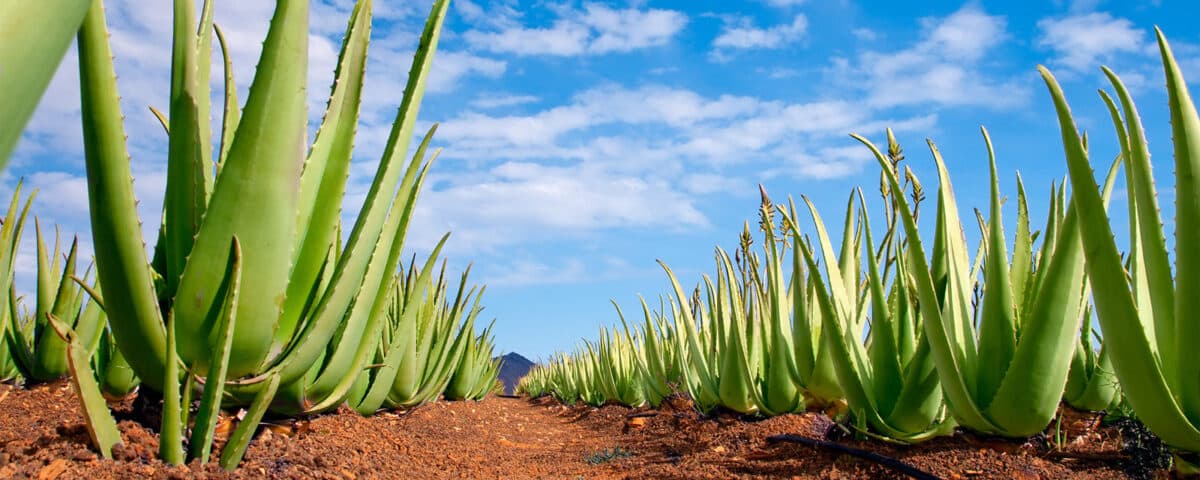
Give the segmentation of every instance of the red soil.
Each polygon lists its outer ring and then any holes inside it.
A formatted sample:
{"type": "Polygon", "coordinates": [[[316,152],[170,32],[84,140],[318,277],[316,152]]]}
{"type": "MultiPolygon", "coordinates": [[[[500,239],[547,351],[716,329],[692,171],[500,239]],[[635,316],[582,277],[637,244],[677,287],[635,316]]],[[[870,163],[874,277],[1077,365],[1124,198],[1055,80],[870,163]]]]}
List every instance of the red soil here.
{"type": "MultiPolygon", "coordinates": [[[[796,434],[823,440],[833,423],[821,414],[788,415],[752,422],[732,416],[701,417],[681,401],[657,411],[637,411],[615,405],[601,408],[566,407],[549,400],[490,398],[480,402],[438,402],[403,413],[385,412],[367,418],[345,411],[260,431],[238,471],[230,475],[210,463],[171,467],[154,459],[158,440],[153,430],[135,421],[129,402],[117,407],[125,443],[114,450],[115,460],[102,460],[92,451],[73,395],[66,383],[58,383],[26,389],[0,385],[0,478],[316,478],[339,479],[378,478],[416,479],[433,478],[523,479],[546,478],[658,478],[662,479],[725,478],[901,478],[899,474],[877,464],[821,448],[766,441],[771,435],[796,434]]],[[[911,447],[889,445],[878,441],[839,440],[840,444],[872,450],[946,479],[1124,478],[1120,434],[1113,428],[1100,426],[1094,414],[1069,414],[1063,424],[1065,450],[1053,451],[1038,443],[991,439],[963,434],[911,447]]]]}

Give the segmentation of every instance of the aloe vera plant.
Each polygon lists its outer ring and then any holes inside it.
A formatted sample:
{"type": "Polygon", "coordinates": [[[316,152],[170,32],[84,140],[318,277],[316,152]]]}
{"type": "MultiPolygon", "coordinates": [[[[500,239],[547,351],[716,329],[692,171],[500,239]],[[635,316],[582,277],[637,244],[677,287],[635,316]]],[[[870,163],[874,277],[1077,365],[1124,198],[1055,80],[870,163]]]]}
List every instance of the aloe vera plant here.
{"type": "MultiPolygon", "coordinates": [[[[1068,200],[1061,226],[1053,237],[1043,238],[1045,252],[1035,272],[1025,267],[1031,263],[1029,237],[1018,235],[1010,265],[1004,233],[994,151],[985,129],[984,136],[992,172],[989,215],[984,230],[982,276],[983,299],[977,309],[971,305],[976,270],[967,260],[967,249],[948,172],[936,147],[930,142],[939,177],[935,238],[931,253],[927,255],[913,215],[904,196],[895,197],[908,242],[909,273],[913,278],[925,319],[923,323],[947,404],[959,424],[972,430],[1011,437],[1029,436],[1044,429],[1052,420],[1064,390],[1078,332],[1083,302],[1062,299],[1078,299],[1084,289],[1084,261],[1078,209],[1068,200]]],[[[865,138],[854,136],[874,153],[892,190],[901,189],[896,173],[887,168],[887,158],[865,138]]],[[[1109,176],[1108,190],[1115,178],[1115,164],[1109,176]]]]}
{"type": "Polygon", "coordinates": [[[0,225],[0,381],[12,382],[21,378],[21,366],[17,357],[17,350],[11,347],[31,335],[32,324],[19,325],[17,321],[18,315],[18,300],[13,281],[17,252],[24,226],[34,195],[32,195],[21,208],[21,184],[17,184],[3,221],[0,225]]]}
{"type": "MultiPolygon", "coordinates": [[[[84,289],[74,280],[77,262],[78,240],[74,241],[65,257],[61,249],[61,239],[57,233],[53,248],[48,247],[39,226],[37,226],[37,292],[32,312],[18,314],[15,306],[8,317],[10,321],[7,345],[23,378],[29,382],[44,382],[60,378],[68,374],[67,344],[55,333],[49,322],[52,317],[73,329],[80,337],[89,359],[101,343],[105,325],[105,315],[98,301],[87,299],[84,289]]],[[[90,272],[79,281],[86,282],[90,272]]]]}
{"type": "Polygon", "coordinates": [[[208,106],[213,2],[206,1],[198,16],[191,0],[175,0],[166,192],[161,226],[152,257],[142,244],[102,2],[94,2],[79,34],[83,122],[90,207],[100,284],[113,338],[126,361],[146,386],[165,394],[163,453],[169,463],[183,461],[175,446],[182,442],[180,395],[191,394],[179,382],[192,376],[205,378],[200,411],[190,440],[190,456],[207,460],[216,409],[223,403],[249,405],[249,411],[220,458],[225,469],[235,467],[257,421],[269,406],[284,412],[313,411],[334,407],[349,395],[358,375],[374,355],[409,219],[431,159],[425,156],[432,129],[411,161],[404,163],[448,1],[435,1],[421,38],[399,111],[370,189],[344,247],[340,242],[339,208],[345,189],[360,101],[371,17],[371,0],[358,0],[351,14],[326,112],[313,144],[305,151],[308,1],[280,0],[276,7],[246,104],[240,110],[225,49],[226,85],[220,144],[210,145],[208,106]]]}
{"type": "Polygon", "coordinates": [[[486,396],[493,388],[498,378],[500,365],[500,358],[494,358],[494,337],[492,332],[494,322],[472,341],[468,342],[460,360],[452,375],[444,393],[446,400],[479,400],[486,396]]]}
{"type": "Polygon", "coordinates": [[[1181,70],[1163,33],[1156,31],[1166,81],[1175,159],[1176,235],[1174,265],[1170,263],[1154,182],[1147,139],[1134,101],[1117,75],[1107,68],[1103,70],[1116,92],[1118,103],[1102,92],[1102,97],[1110,112],[1127,171],[1130,249],[1128,270],[1124,267],[1111,226],[1103,208],[1102,192],[1096,186],[1086,145],[1082,141],[1062,89],[1047,68],[1039,68],[1051,95],[1060,125],[1068,169],[1080,217],[1088,278],[1095,293],[1096,316],[1106,337],[1114,340],[1104,345],[1126,399],[1139,419],[1171,446],[1193,452],[1200,452],[1200,364],[1186,359],[1186,350],[1196,345],[1200,329],[1195,325],[1197,297],[1186,292],[1200,273],[1200,211],[1195,200],[1200,197],[1200,186],[1194,179],[1200,168],[1200,120],[1181,70]]]}
{"type": "Polygon", "coordinates": [[[0,91],[5,92],[5,100],[0,105],[0,171],[5,167],[27,123],[66,53],[91,4],[92,0],[46,0],[42,1],[7,1],[0,4],[0,91]]]}
{"type": "MultiPolygon", "coordinates": [[[[825,277],[813,277],[828,347],[851,413],[856,423],[885,438],[902,442],[916,442],[951,433],[956,425],[945,407],[929,343],[922,326],[923,313],[915,301],[908,268],[910,262],[896,229],[900,203],[888,196],[902,197],[921,188],[914,178],[901,189],[883,189],[888,208],[888,229],[878,247],[874,241],[865,201],[860,190],[850,198],[843,240],[863,238],[858,244],[867,268],[866,283],[855,277],[856,269],[844,270],[846,264],[833,257],[833,248],[823,220],[811,202],[805,197],[816,228],[819,249],[825,257],[825,277]],[[860,221],[852,221],[856,198],[860,221]]],[[[895,176],[900,158],[898,145],[889,129],[889,170],[895,176]]],[[[807,266],[815,272],[819,269],[813,249],[807,243],[796,241],[807,266]]],[[[781,212],[797,240],[800,234],[794,219],[795,207],[781,212]]]]}
{"type": "Polygon", "coordinates": [[[385,323],[382,336],[375,339],[377,347],[372,354],[378,368],[362,371],[353,378],[354,388],[349,399],[351,406],[361,413],[370,414],[381,408],[411,408],[434,400],[447,389],[464,356],[475,339],[475,320],[481,311],[480,302],[483,289],[478,287],[467,288],[469,269],[463,272],[455,294],[450,298],[445,262],[435,278],[436,262],[442,245],[440,242],[422,267],[412,266],[404,277],[397,275],[391,286],[387,312],[381,319],[385,323]]]}
{"type": "Polygon", "coordinates": [[[1083,325],[1081,329],[1079,341],[1076,345],[1063,398],[1068,405],[1077,409],[1087,411],[1098,411],[1105,410],[1119,403],[1122,398],[1120,388],[1113,369],[1110,351],[1106,348],[1096,349],[1098,334],[1092,326],[1093,318],[1093,308],[1090,304],[1085,308],[1083,325]]]}

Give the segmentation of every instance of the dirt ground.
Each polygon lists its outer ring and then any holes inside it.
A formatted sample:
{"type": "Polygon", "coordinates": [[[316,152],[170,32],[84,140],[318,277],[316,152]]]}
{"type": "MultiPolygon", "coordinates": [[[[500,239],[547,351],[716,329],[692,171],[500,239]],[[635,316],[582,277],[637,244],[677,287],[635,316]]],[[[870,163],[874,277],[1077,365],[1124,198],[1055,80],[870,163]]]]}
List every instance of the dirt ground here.
{"type": "Polygon", "coordinates": [[[840,445],[866,449],[901,461],[937,477],[949,479],[1127,478],[1130,473],[1162,477],[1162,472],[1131,471],[1137,462],[1121,449],[1127,441],[1118,427],[1102,426],[1095,414],[1070,414],[1062,424],[1058,440],[1037,439],[1024,442],[984,438],[966,434],[909,447],[830,436],[832,422],[822,414],[787,415],[764,420],[743,419],[732,415],[701,417],[681,399],[654,412],[615,406],[599,408],[565,407],[549,399],[488,398],[480,402],[438,402],[406,412],[384,412],[365,418],[347,411],[264,428],[252,444],[239,470],[231,475],[212,464],[170,467],[154,459],[158,439],[152,428],[130,419],[139,415],[129,401],[117,408],[125,443],[114,450],[115,460],[100,460],[91,448],[69,385],[58,383],[26,389],[0,385],[0,478],[247,478],[400,479],[453,478],[492,479],[907,478],[877,463],[819,447],[767,441],[772,435],[795,434],[814,439],[833,439],[840,445]]]}

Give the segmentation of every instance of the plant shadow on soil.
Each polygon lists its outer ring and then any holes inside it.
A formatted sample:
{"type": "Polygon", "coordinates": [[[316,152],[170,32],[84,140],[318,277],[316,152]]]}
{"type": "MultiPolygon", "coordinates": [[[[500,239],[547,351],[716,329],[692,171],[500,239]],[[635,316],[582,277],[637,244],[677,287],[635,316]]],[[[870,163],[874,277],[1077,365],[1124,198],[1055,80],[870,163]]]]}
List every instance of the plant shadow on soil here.
{"type": "Polygon", "coordinates": [[[564,406],[549,398],[490,398],[477,402],[437,402],[404,412],[385,411],[366,418],[345,409],[299,421],[280,421],[259,431],[238,471],[226,473],[212,463],[168,466],[155,459],[158,443],[152,402],[124,401],[114,406],[125,443],[114,449],[114,460],[100,460],[91,447],[73,393],[65,381],[24,388],[0,385],[0,478],[313,478],[336,479],[379,478],[630,479],[825,478],[906,478],[880,464],[818,447],[767,441],[774,435],[793,434],[866,450],[898,460],[945,479],[1117,478],[1165,476],[1161,457],[1128,449],[1127,445],[1140,445],[1145,452],[1155,452],[1155,438],[1135,422],[1105,424],[1099,415],[1067,411],[1057,436],[1053,424],[1046,434],[1022,442],[961,433],[910,447],[849,437],[821,412],[749,420],[729,413],[700,415],[685,398],[673,398],[656,411],[611,405],[602,407],[564,406]]]}

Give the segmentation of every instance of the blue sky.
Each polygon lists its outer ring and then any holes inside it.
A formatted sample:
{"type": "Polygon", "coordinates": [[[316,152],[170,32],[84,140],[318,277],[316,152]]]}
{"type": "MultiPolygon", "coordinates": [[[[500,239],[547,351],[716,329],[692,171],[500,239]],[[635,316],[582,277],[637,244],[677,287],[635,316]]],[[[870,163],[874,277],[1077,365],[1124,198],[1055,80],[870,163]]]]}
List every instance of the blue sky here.
{"type": "MultiPolygon", "coordinates": [[[[948,162],[964,214],[986,204],[986,155],[977,128],[987,126],[997,149],[1004,191],[1015,194],[1014,174],[1019,170],[1030,191],[1035,220],[1041,222],[1049,183],[1065,174],[1058,127],[1035,65],[1047,64],[1063,83],[1081,127],[1092,132],[1092,158],[1106,163],[1117,153],[1111,125],[1095,90],[1105,86],[1099,65],[1112,66],[1133,90],[1149,133],[1164,202],[1171,200],[1170,133],[1152,27],[1164,28],[1189,79],[1200,79],[1200,35],[1193,23],[1198,7],[1183,1],[928,2],[773,0],[731,2],[574,2],[453,0],[421,115],[422,126],[440,122],[436,144],[445,148],[422,197],[408,245],[423,254],[444,231],[454,231],[447,252],[454,269],[474,261],[473,279],[487,285],[484,317],[497,319],[498,348],[536,358],[566,348],[616,319],[609,298],[634,312],[638,294],[654,297],[669,287],[656,259],[667,261],[686,284],[712,268],[713,246],[732,247],[743,222],[754,219],[761,182],[776,200],[805,193],[827,217],[838,217],[853,186],[862,184],[873,201],[879,175],[868,152],[846,135],[856,131],[882,144],[884,127],[894,127],[912,166],[928,187],[937,184],[924,138],[934,139],[948,162]]],[[[166,105],[169,74],[169,2],[106,1],[143,219],[158,217],[165,178],[166,138],[145,107],[166,105]]],[[[83,247],[90,251],[75,62],[70,52],[26,133],[0,186],[6,195],[20,177],[40,191],[34,210],[44,224],[59,224],[64,232],[80,232],[83,247]]],[[[427,2],[376,0],[371,57],[350,190],[343,210],[350,219],[364,196],[401,94],[427,2]]],[[[314,1],[310,47],[310,117],[319,120],[351,1],[314,1]]],[[[233,45],[235,71],[244,101],[272,5],[267,1],[218,2],[216,18],[233,45]]],[[[32,285],[34,246],[26,240],[18,264],[19,285],[32,285]]]]}

